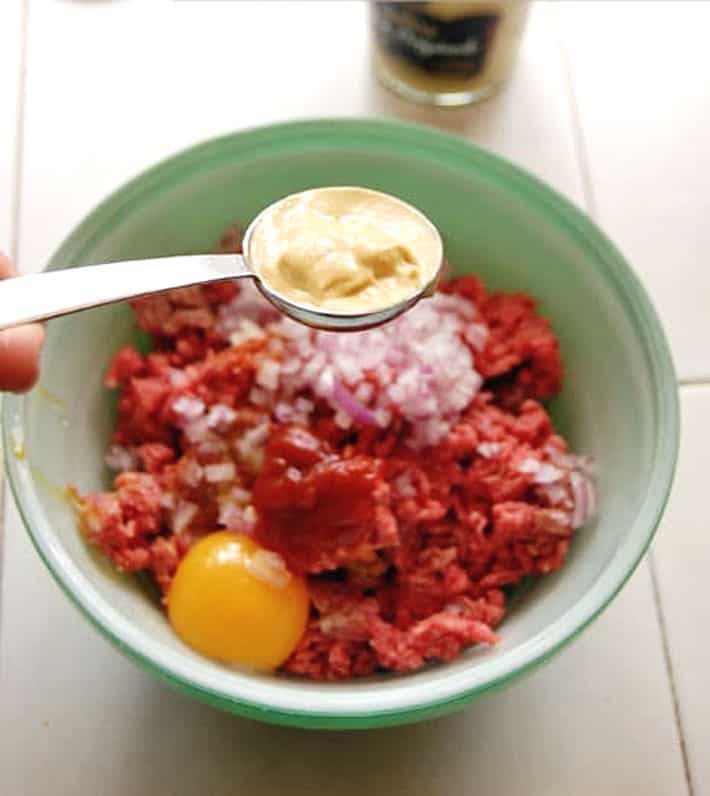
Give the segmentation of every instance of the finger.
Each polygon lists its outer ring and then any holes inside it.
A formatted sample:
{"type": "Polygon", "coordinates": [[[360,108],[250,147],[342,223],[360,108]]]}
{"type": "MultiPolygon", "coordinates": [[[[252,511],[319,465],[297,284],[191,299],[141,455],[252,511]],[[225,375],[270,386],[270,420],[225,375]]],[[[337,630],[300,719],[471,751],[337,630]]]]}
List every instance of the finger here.
{"type": "Polygon", "coordinates": [[[10,258],[4,252],[0,251],[0,279],[16,276],[17,272],[10,258]]]}
{"type": "Polygon", "coordinates": [[[6,391],[21,392],[29,390],[34,384],[38,376],[40,355],[44,337],[44,328],[38,323],[13,328],[0,332],[0,390],[6,391]]]}

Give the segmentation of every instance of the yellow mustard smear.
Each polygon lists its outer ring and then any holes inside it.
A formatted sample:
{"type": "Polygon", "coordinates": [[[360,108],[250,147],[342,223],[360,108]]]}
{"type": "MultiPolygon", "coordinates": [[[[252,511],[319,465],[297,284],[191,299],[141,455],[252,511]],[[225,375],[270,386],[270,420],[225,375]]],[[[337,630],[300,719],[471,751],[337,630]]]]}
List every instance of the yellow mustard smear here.
{"type": "Polygon", "coordinates": [[[422,214],[394,197],[372,190],[354,187],[332,187],[312,190],[293,195],[275,204],[264,213],[254,230],[249,245],[249,259],[254,269],[270,289],[293,302],[344,313],[368,312],[390,306],[409,299],[431,283],[438,271],[441,259],[441,244],[437,232],[422,214]]]}
{"type": "Polygon", "coordinates": [[[74,504],[74,496],[75,490],[71,487],[61,487],[51,482],[47,477],[42,469],[34,465],[30,465],[30,471],[34,480],[38,487],[50,497],[56,501],[64,503],[68,503],[73,506],[74,504]]]}
{"type": "Polygon", "coordinates": [[[65,400],[49,390],[40,381],[36,387],[37,394],[45,401],[56,409],[61,413],[65,413],[67,408],[65,400]]]}

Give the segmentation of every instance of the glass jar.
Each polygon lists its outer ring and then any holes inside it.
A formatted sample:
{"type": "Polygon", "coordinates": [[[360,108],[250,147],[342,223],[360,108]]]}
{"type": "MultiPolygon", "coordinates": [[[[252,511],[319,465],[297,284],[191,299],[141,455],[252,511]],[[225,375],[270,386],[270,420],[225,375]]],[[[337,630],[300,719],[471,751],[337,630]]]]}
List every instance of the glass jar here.
{"type": "Polygon", "coordinates": [[[436,105],[463,105],[487,98],[506,82],[512,71],[525,25],[529,5],[528,0],[478,0],[469,2],[374,2],[371,6],[371,16],[374,69],[380,81],[389,88],[410,99],[436,105]]]}

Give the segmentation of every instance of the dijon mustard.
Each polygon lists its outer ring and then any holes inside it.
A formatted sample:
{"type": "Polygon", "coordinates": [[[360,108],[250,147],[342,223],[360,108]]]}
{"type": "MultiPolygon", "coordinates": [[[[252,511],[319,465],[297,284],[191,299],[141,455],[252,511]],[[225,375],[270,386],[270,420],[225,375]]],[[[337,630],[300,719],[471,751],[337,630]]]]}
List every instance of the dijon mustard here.
{"type": "Polygon", "coordinates": [[[439,269],[441,258],[440,238],[428,220],[412,207],[389,195],[359,187],[334,187],[306,191],[277,202],[261,216],[249,244],[249,257],[256,273],[270,290],[295,303],[343,313],[365,313],[388,307],[409,299],[431,283],[439,269]]]}
{"type": "Polygon", "coordinates": [[[377,75],[386,86],[411,99],[438,105],[459,105],[483,99],[494,93],[509,77],[515,62],[528,11],[528,0],[463,0],[459,2],[373,2],[371,10],[374,67],[377,75]]]}

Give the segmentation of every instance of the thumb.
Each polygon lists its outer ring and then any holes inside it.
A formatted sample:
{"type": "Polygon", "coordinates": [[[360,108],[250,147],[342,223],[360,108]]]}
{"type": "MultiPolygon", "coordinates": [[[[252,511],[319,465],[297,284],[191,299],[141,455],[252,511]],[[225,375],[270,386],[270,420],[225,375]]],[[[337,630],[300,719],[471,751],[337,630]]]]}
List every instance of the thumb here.
{"type": "Polygon", "coordinates": [[[30,389],[34,384],[37,378],[39,369],[39,360],[44,337],[44,328],[38,323],[13,328],[0,332],[0,390],[18,392],[23,392],[30,389]]]}

